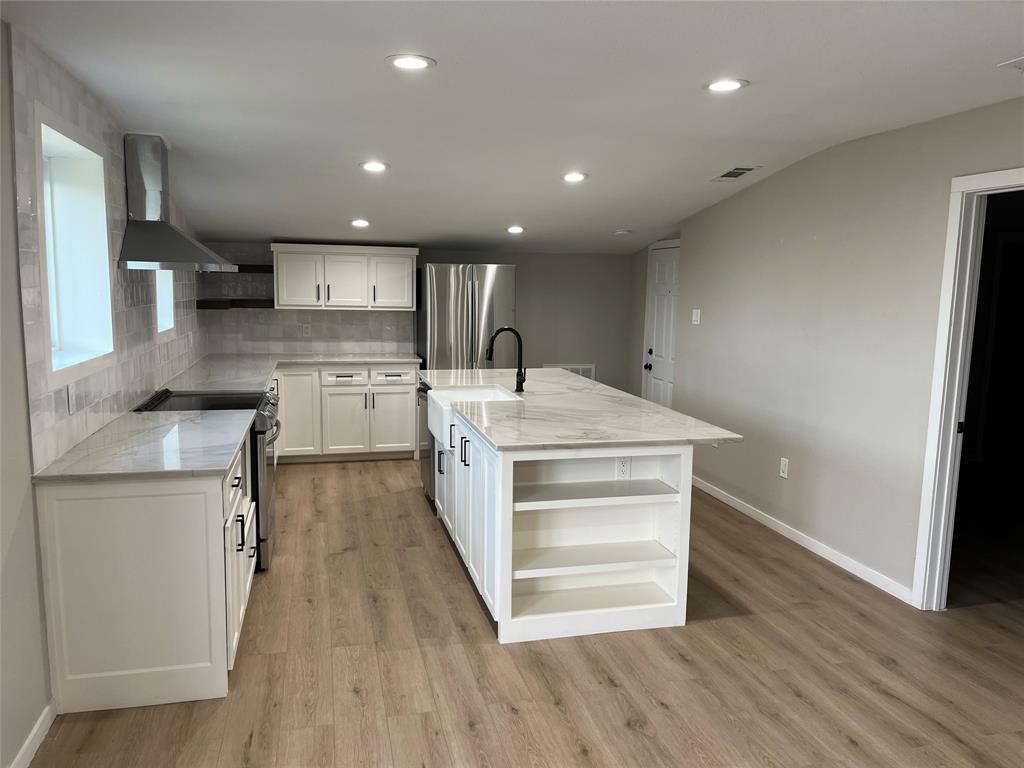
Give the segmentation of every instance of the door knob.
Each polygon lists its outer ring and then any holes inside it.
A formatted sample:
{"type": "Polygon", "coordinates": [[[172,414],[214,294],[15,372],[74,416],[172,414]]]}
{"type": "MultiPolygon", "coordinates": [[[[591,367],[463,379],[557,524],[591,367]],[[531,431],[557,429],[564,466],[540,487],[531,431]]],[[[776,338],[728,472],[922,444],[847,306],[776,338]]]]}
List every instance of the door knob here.
{"type": "Polygon", "coordinates": [[[648,356],[653,354],[653,348],[649,348],[647,351],[648,356]]]}
{"type": "Polygon", "coordinates": [[[651,363],[648,363],[643,366],[644,370],[650,371],[653,367],[651,363]]]}

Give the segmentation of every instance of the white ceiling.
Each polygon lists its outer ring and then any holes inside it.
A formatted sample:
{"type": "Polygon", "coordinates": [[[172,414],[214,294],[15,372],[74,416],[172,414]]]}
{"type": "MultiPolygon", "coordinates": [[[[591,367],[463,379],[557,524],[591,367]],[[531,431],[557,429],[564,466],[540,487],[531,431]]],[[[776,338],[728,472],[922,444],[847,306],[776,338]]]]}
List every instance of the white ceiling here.
{"type": "Polygon", "coordinates": [[[836,143],[1024,94],[1022,73],[994,66],[1024,53],[1024,3],[932,3],[323,3],[3,2],[3,14],[67,66],[109,104],[125,129],[161,133],[172,143],[172,181],[177,199],[200,235],[212,239],[266,238],[411,243],[437,247],[595,253],[628,253],[671,231],[679,220],[797,160],[836,143]],[[387,55],[411,50],[437,58],[438,67],[419,73],[398,72],[384,61],[387,55]],[[752,86],[729,96],[707,94],[699,85],[722,74],[747,78],[752,86]],[[731,185],[708,181],[734,165],[761,164],[765,169],[731,185]],[[373,156],[392,164],[379,178],[361,171],[360,162],[373,156]],[[572,167],[592,174],[586,183],[570,188],[559,176],[572,167]],[[371,220],[371,229],[356,231],[348,224],[357,215],[371,220]],[[518,239],[503,233],[514,221],[528,228],[518,239]],[[612,236],[616,227],[633,228],[632,237],[612,236]]]}

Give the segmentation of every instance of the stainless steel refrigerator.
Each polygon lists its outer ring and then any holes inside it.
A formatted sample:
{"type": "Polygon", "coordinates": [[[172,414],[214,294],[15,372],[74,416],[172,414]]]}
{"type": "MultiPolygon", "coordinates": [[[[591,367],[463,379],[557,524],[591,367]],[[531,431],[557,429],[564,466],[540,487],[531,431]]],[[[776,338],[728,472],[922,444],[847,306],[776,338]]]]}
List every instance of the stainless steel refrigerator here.
{"type": "MultiPolygon", "coordinates": [[[[515,266],[494,264],[424,264],[419,271],[419,291],[417,321],[417,350],[427,369],[515,368],[515,344],[511,334],[504,334],[496,341],[492,363],[485,360],[485,350],[491,334],[496,328],[516,324],[516,305],[515,266]]],[[[426,393],[421,391],[418,398],[423,485],[428,498],[433,499],[434,472],[432,443],[426,427],[426,393]]]]}
{"type": "Polygon", "coordinates": [[[419,311],[417,319],[418,351],[427,369],[460,369],[515,366],[514,345],[502,337],[496,344],[493,364],[485,361],[484,355],[487,343],[493,330],[504,325],[515,325],[516,298],[514,266],[493,264],[424,264],[420,271],[419,311]]]}

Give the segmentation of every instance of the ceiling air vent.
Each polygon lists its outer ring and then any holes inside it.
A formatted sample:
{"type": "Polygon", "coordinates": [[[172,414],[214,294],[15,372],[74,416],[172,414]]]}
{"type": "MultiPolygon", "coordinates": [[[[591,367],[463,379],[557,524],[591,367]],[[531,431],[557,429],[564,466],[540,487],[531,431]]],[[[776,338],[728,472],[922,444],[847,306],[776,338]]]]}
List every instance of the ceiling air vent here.
{"type": "Polygon", "coordinates": [[[712,179],[712,181],[719,182],[732,182],[746,175],[763,167],[760,165],[755,165],[751,166],[747,166],[735,167],[712,179]]]}

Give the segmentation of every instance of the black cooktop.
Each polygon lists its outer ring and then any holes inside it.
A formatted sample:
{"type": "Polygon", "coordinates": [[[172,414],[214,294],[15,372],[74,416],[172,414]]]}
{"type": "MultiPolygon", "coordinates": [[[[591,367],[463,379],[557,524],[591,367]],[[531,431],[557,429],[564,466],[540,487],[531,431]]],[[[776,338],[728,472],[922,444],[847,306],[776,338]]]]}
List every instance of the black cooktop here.
{"type": "Polygon", "coordinates": [[[190,391],[173,391],[162,388],[133,409],[137,412],[161,411],[202,410],[253,410],[260,406],[264,396],[264,392],[240,391],[218,391],[212,392],[190,391]]]}

